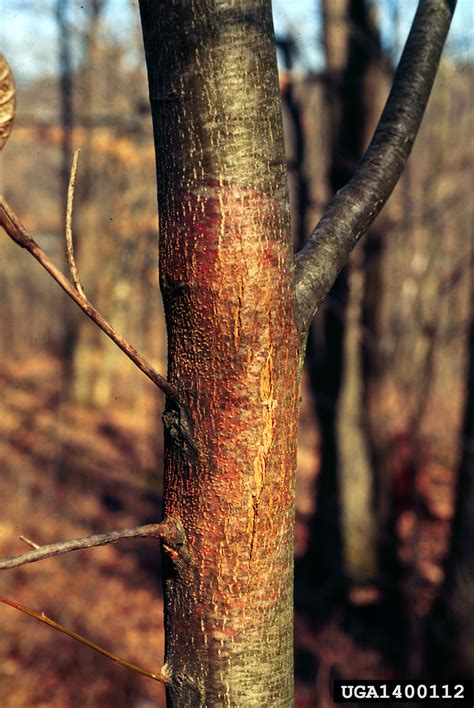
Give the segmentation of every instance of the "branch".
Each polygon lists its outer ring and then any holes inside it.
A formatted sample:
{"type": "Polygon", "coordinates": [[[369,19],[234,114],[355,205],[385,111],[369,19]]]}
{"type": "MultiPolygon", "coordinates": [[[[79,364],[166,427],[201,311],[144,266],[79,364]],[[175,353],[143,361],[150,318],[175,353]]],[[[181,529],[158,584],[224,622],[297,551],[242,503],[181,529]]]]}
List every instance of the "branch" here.
{"type": "Polygon", "coordinates": [[[30,539],[23,535],[19,535],[19,539],[21,540],[28,545],[33,548],[36,549],[40,548],[40,546],[30,539]]]}
{"type": "Polygon", "coordinates": [[[66,253],[70,271],[73,282],[76,289],[83,299],[86,299],[85,293],[82,286],[76,264],[74,253],[72,230],[72,217],[74,196],[75,184],[79,154],[80,150],[78,148],[74,153],[69,182],[67,196],[66,219],[66,253]]]}
{"type": "Polygon", "coordinates": [[[395,187],[410,153],[426,107],[457,0],[420,0],[408,39],[395,75],[393,86],[373,138],[358,168],[349,183],[337,193],[296,259],[295,281],[296,295],[296,311],[301,334],[305,336],[312,318],[346,262],[351,251],[373,222],[395,187]]]}
{"type": "MultiPolygon", "coordinates": [[[[32,550],[20,555],[0,560],[0,571],[36,562],[54,556],[77,550],[110,544],[126,539],[135,538],[160,538],[166,541],[172,549],[184,546],[184,533],[180,525],[175,521],[168,519],[159,524],[150,524],[128,529],[84,537],[42,546],[37,546],[32,550]]],[[[31,545],[31,540],[22,538],[31,545]]]]}
{"type": "Polygon", "coordinates": [[[0,224],[11,239],[24,248],[34,257],[87,316],[113,341],[144,374],[180,408],[179,399],[177,389],[153,368],[148,361],[117,332],[103,317],[88,300],[56,267],[48,258],[41,248],[28,234],[13,211],[4,198],[0,194],[0,224]]]}
{"type": "Polygon", "coordinates": [[[35,611],[5,597],[0,597],[0,602],[8,605],[38,620],[80,642],[97,652],[117,663],[142,675],[165,684],[169,682],[169,677],[163,673],[156,674],[123,659],[113,654],[79,634],[46,616],[43,612],[41,613],[35,611]]]}

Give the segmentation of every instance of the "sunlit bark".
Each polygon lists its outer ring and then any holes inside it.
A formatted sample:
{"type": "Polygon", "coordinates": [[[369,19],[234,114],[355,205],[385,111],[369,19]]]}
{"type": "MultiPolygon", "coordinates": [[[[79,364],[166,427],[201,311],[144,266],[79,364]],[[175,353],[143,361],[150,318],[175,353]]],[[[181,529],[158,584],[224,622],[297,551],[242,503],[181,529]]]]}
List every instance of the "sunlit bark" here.
{"type": "Polygon", "coordinates": [[[160,225],[160,275],[168,328],[170,381],[177,387],[185,403],[183,411],[169,406],[166,415],[164,513],[179,516],[188,538],[189,558],[170,557],[165,566],[166,634],[166,666],[172,678],[168,690],[171,705],[253,705],[290,706],[293,699],[292,585],[294,493],[297,405],[297,340],[292,287],[293,264],[285,162],[270,4],[264,0],[248,0],[235,6],[225,2],[141,3],[157,154],[160,225]]]}

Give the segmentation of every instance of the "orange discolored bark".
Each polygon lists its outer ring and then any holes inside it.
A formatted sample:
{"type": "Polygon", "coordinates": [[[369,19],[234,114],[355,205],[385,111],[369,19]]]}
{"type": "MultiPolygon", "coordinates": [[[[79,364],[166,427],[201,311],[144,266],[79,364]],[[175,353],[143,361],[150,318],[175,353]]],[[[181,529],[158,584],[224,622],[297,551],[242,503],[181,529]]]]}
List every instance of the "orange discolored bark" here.
{"type": "Polygon", "coordinates": [[[182,519],[187,533],[189,558],[169,571],[166,583],[169,631],[167,659],[171,669],[194,679],[211,705],[258,704],[268,695],[281,696],[282,682],[290,696],[292,663],[292,617],[293,494],[294,482],[297,390],[296,333],[292,308],[288,246],[284,240],[273,239],[285,221],[272,197],[229,186],[212,186],[200,197],[183,197],[182,221],[178,226],[187,247],[177,247],[175,234],[163,235],[161,273],[174,294],[168,306],[171,381],[182,391],[187,408],[191,411],[192,443],[173,436],[174,412],[164,414],[169,427],[166,456],[165,514],[182,519]],[[265,684],[255,680],[267,672],[265,684]]]}
{"type": "Polygon", "coordinates": [[[292,616],[294,483],[298,392],[298,338],[294,312],[293,265],[283,141],[270,2],[250,0],[235,8],[224,2],[182,2],[141,4],[157,149],[160,226],[160,276],[168,329],[170,382],[178,390],[180,404],[169,403],[164,416],[166,431],[164,513],[182,521],[188,542],[182,553],[170,552],[165,569],[166,632],[166,670],[169,674],[168,698],[171,705],[258,705],[289,706],[293,704],[293,623],[292,616]]]}

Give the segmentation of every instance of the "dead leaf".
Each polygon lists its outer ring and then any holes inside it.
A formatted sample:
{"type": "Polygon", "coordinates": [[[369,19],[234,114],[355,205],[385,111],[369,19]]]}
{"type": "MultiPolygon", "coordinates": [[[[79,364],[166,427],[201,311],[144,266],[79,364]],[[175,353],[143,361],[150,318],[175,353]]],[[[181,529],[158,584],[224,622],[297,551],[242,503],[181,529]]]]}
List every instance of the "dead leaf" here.
{"type": "Polygon", "coordinates": [[[3,148],[11,132],[15,115],[16,100],[15,96],[16,94],[15,85],[12,72],[4,56],[0,52],[0,150],[3,148]]]}

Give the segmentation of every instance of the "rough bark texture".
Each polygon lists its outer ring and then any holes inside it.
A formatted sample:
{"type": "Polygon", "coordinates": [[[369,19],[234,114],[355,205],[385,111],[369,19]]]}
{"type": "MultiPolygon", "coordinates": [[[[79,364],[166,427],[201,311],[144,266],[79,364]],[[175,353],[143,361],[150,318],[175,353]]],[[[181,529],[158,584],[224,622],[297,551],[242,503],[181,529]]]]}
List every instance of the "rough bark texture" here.
{"type": "Polygon", "coordinates": [[[297,336],[291,279],[293,268],[285,162],[270,3],[265,0],[244,0],[237,4],[221,0],[175,0],[163,3],[142,0],[141,9],[157,154],[160,221],[160,273],[168,330],[170,379],[180,393],[181,407],[167,407],[166,416],[164,513],[182,521],[188,542],[184,554],[170,553],[165,569],[166,637],[166,669],[171,679],[168,691],[169,705],[249,706],[293,706],[292,605],[294,484],[297,407],[297,336]]]}

